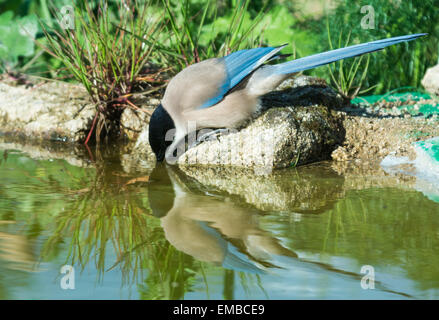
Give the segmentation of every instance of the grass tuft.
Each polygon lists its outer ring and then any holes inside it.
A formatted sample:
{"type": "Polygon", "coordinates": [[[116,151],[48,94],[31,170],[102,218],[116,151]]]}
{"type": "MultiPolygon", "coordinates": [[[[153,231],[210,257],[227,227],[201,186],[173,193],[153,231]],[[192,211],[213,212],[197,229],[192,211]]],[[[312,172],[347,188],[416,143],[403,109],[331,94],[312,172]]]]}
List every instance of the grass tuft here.
{"type": "Polygon", "coordinates": [[[171,51],[174,50],[179,54],[179,58],[176,62],[180,70],[189,65],[195,63],[211,58],[224,56],[234,51],[246,48],[250,48],[262,45],[262,34],[254,35],[253,33],[262,20],[265,7],[258,11],[254,17],[251,17],[249,13],[250,0],[245,0],[233,1],[228,11],[224,14],[219,1],[207,0],[203,7],[197,8],[195,4],[188,0],[183,0],[176,3],[176,4],[169,0],[161,0],[166,12],[168,20],[166,27],[166,32],[170,35],[168,45],[171,51]]]}
{"type": "MultiPolygon", "coordinates": [[[[84,1],[72,5],[74,9],[74,28],[63,28],[59,25],[51,27],[40,21],[44,33],[47,40],[47,45],[42,45],[45,50],[64,64],[68,71],[72,73],[76,79],[82,83],[96,105],[96,114],[91,128],[85,142],[87,145],[94,131],[98,144],[101,137],[118,133],[120,115],[125,108],[140,110],[131,99],[131,94],[138,90],[139,83],[146,81],[149,86],[156,86],[160,69],[154,67],[150,62],[158,36],[163,29],[162,16],[152,14],[150,1],[142,1],[124,2],[118,4],[117,17],[112,16],[106,0],[99,0],[94,7],[90,2],[84,1]],[[140,41],[139,37],[149,41],[140,41]]],[[[62,18],[60,10],[52,9],[53,13],[60,22],[62,18]]]]}
{"type": "MultiPolygon", "coordinates": [[[[329,73],[332,86],[333,84],[341,95],[350,100],[354,99],[357,95],[362,94],[374,89],[377,86],[372,86],[366,89],[362,90],[363,84],[366,78],[369,66],[370,56],[361,56],[350,60],[340,60],[335,63],[327,65],[327,69],[329,73]],[[366,57],[366,62],[362,69],[364,69],[362,73],[358,72],[363,63],[364,57],[366,57]]],[[[327,21],[327,26],[328,42],[331,50],[335,50],[331,37],[331,33],[328,20],[327,21]]],[[[337,48],[341,48],[343,33],[339,33],[338,46],[337,48]]],[[[344,44],[345,47],[349,45],[351,35],[350,31],[344,44]]]]}

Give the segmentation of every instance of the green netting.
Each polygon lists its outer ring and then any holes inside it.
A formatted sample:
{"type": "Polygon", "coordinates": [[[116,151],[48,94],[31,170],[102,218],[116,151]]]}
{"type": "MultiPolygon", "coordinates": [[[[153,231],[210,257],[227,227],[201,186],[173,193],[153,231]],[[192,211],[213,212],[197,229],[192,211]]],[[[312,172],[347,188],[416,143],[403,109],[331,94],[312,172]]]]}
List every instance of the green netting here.
{"type": "Polygon", "coordinates": [[[416,153],[416,165],[422,172],[421,179],[426,179],[431,182],[433,182],[432,186],[422,191],[428,198],[436,202],[439,202],[439,145],[439,137],[435,137],[427,140],[415,142],[414,145],[416,153]]]}
{"type": "Polygon", "coordinates": [[[372,105],[380,101],[393,102],[420,101],[416,106],[411,104],[404,105],[403,104],[397,108],[401,110],[405,110],[413,115],[420,115],[429,116],[435,114],[439,114],[439,103],[431,103],[431,101],[425,102],[421,100],[432,100],[433,98],[429,94],[418,92],[406,92],[402,93],[392,93],[381,95],[374,95],[361,97],[357,97],[351,101],[354,104],[368,105],[372,105]]]}
{"type": "Polygon", "coordinates": [[[417,148],[424,153],[426,157],[430,160],[432,164],[439,167],[439,137],[435,137],[424,141],[419,141],[415,143],[415,148],[417,148]]]}

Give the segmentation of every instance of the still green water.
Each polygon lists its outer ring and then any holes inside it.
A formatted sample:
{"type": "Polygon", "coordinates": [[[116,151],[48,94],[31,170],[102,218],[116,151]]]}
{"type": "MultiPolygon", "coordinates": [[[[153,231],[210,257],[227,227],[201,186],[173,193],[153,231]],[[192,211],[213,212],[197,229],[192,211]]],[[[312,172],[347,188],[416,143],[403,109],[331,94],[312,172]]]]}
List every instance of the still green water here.
{"type": "Polygon", "coordinates": [[[439,204],[417,190],[415,178],[352,171],[338,172],[327,164],[278,171],[274,179],[259,177],[224,177],[221,187],[203,184],[202,174],[191,177],[176,169],[160,166],[151,173],[125,173],[118,160],[110,159],[84,167],[75,166],[63,160],[37,160],[15,150],[0,150],[0,299],[419,299],[439,299],[439,204]],[[74,271],[74,289],[63,289],[61,267],[72,264],[74,271]],[[362,270],[363,265],[374,267],[374,289],[362,289],[361,280],[366,275],[371,276],[370,267],[362,270]],[[241,183],[241,192],[228,186],[241,183]]]}

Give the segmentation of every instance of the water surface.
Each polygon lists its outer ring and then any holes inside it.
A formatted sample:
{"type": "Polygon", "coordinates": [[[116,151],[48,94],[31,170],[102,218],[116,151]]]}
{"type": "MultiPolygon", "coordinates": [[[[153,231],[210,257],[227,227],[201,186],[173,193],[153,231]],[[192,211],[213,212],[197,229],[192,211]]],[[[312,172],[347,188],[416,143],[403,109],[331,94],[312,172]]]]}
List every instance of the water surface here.
{"type": "Polygon", "coordinates": [[[420,191],[415,177],[396,176],[385,172],[339,168],[327,163],[278,171],[273,177],[266,177],[210,172],[185,173],[177,169],[161,165],[151,172],[126,173],[117,158],[88,162],[87,166],[77,166],[55,158],[37,159],[17,150],[3,148],[0,152],[0,299],[398,299],[439,299],[439,204],[420,191]],[[63,265],[73,265],[75,289],[63,289],[61,283],[64,276],[60,271],[63,265]],[[363,289],[360,282],[365,275],[364,266],[374,267],[375,289],[363,289]]]}

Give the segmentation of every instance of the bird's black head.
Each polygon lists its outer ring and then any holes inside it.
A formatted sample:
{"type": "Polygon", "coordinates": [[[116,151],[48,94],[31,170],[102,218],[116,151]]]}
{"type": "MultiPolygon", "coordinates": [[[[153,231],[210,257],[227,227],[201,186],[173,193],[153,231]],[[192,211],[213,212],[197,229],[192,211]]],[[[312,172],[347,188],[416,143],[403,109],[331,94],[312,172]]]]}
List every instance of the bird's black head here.
{"type": "Polygon", "coordinates": [[[165,137],[168,131],[175,128],[174,122],[168,113],[161,104],[155,109],[150,119],[149,128],[149,142],[153,151],[156,155],[157,161],[163,161],[167,147],[173,142],[171,141],[166,141],[165,137]]]}
{"type": "Polygon", "coordinates": [[[155,217],[161,218],[167,215],[174,205],[175,193],[168,171],[165,164],[158,164],[151,173],[149,179],[150,183],[148,185],[148,194],[149,204],[152,212],[155,217]]]}

